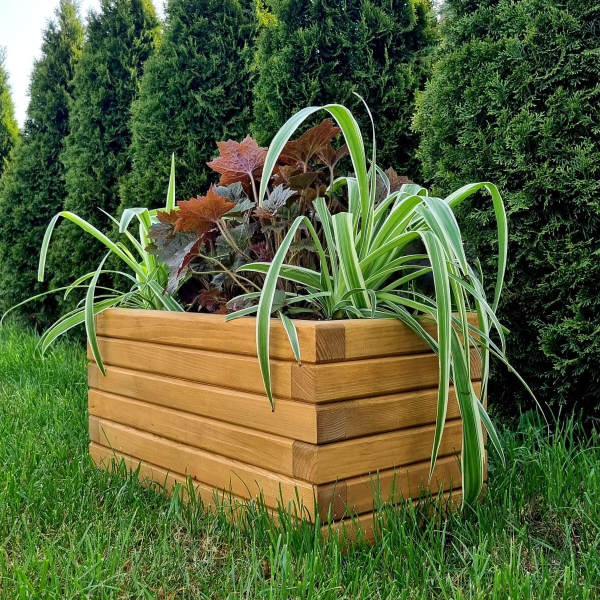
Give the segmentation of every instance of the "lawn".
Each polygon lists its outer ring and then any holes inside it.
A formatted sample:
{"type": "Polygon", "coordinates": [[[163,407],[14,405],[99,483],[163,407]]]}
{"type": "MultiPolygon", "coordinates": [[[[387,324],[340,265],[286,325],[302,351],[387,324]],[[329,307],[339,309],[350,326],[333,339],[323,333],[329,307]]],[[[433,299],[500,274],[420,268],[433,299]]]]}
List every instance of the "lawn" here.
{"type": "Polygon", "coordinates": [[[508,457],[505,468],[492,454],[489,469],[489,490],[483,503],[441,524],[413,513],[388,515],[389,525],[374,548],[357,545],[344,552],[339,541],[322,542],[313,527],[274,526],[260,509],[250,510],[245,531],[228,523],[223,515],[208,515],[198,503],[185,504],[142,487],[134,477],[97,471],[87,458],[87,431],[85,361],[83,350],[73,344],[59,344],[44,361],[35,352],[37,337],[20,329],[0,327],[0,599],[42,598],[72,599],[77,598],[253,598],[536,599],[591,599],[600,597],[600,436],[580,437],[576,426],[569,422],[551,436],[533,419],[523,420],[518,431],[502,433],[508,457]]]}

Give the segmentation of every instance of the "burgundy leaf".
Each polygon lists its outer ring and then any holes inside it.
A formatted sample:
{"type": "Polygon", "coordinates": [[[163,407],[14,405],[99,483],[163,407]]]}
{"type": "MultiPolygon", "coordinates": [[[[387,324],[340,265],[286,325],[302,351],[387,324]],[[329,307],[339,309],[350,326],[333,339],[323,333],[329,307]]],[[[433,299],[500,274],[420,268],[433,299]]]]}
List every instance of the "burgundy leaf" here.
{"type": "Polygon", "coordinates": [[[221,174],[219,185],[224,186],[239,182],[249,184],[253,179],[257,179],[264,164],[267,152],[267,148],[259,147],[256,141],[248,135],[241,143],[231,140],[217,143],[220,156],[206,164],[215,171],[221,174]]]}
{"type": "Polygon", "coordinates": [[[322,123],[310,129],[295,141],[290,141],[285,145],[279,158],[284,162],[292,164],[301,164],[305,168],[310,160],[320,151],[324,150],[331,142],[341,131],[338,127],[334,126],[330,119],[325,119],[322,123]]]}

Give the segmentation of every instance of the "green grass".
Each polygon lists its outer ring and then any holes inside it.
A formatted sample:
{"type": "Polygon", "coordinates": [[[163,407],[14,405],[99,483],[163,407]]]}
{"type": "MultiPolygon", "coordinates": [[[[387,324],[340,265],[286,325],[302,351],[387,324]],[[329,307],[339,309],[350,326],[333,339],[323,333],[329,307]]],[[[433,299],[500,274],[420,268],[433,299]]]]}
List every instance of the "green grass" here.
{"type": "Polygon", "coordinates": [[[21,330],[0,327],[0,599],[33,598],[160,598],[256,598],[525,599],[592,599],[600,597],[600,443],[599,435],[578,439],[578,430],[571,422],[551,438],[532,421],[515,433],[503,433],[508,462],[505,469],[490,458],[488,497],[475,510],[444,523],[427,522],[419,528],[419,515],[406,513],[394,516],[380,542],[373,549],[357,546],[344,553],[339,542],[322,542],[311,526],[275,528],[260,510],[251,511],[252,527],[245,532],[227,523],[223,515],[210,516],[197,504],[187,505],[141,487],[135,478],[96,471],[87,457],[85,358],[79,347],[59,343],[45,361],[35,354],[36,337],[21,330]]]}

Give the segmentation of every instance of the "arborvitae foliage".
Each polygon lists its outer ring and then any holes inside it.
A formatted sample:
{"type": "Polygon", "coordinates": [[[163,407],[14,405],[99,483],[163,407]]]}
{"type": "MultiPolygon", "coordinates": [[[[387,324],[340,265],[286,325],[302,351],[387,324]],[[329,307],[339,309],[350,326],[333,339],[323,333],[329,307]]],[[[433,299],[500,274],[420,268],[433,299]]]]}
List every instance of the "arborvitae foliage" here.
{"type": "Polygon", "coordinates": [[[11,96],[8,78],[8,74],[5,67],[5,52],[4,48],[0,47],[0,177],[1,177],[8,163],[9,155],[17,140],[18,132],[18,126],[14,114],[14,105],[11,96]]]}
{"type": "MultiPolygon", "coordinates": [[[[83,52],[75,71],[73,91],[74,98],[70,115],[70,133],[67,139],[63,160],[66,170],[67,196],[64,207],[105,231],[110,230],[111,222],[102,210],[110,214],[116,213],[119,205],[119,182],[130,169],[128,150],[131,143],[131,135],[129,126],[132,101],[137,97],[144,63],[154,50],[159,34],[159,25],[151,0],[102,0],[99,12],[89,14],[83,52]]],[[[53,285],[62,285],[89,271],[95,270],[103,255],[103,246],[83,239],[82,230],[65,220],[57,231],[57,238],[51,248],[52,257],[51,270],[54,275],[53,285]]]]}
{"type": "MultiPolygon", "coordinates": [[[[47,288],[37,285],[37,267],[39,251],[46,226],[53,215],[62,209],[66,193],[64,168],[60,160],[64,140],[69,130],[68,123],[72,81],[75,65],[80,55],[83,42],[83,27],[73,0],[61,0],[53,21],[49,22],[44,32],[40,59],[35,62],[30,87],[30,101],[21,141],[14,153],[11,164],[6,173],[0,195],[0,301],[3,310],[47,288]]],[[[46,297],[44,300],[26,305],[22,311],[35,325],[46,325],[56,317],[56,304],[53,297],[46,297]]]]}
{"type": "Polygon", "coordinates": [[[345,104],[360,119],[363,132],[372,131],[367,114],[355,92],[365,99],[375,119],[379,162],[383,167],[392,166],[414,177],[416,162],[413,157],[417,139],[411,128],[411,120],[414,109],[416,91],[422,87],[429,70],[429,56],[435,36],[434,23],[429,0],[264,0],[260,12],[262,27],[256,59],[259,76],[255,90],[254,131],[260,144],[268,144],[281,125],[296,111],[307,106],[333,102],[345,104]]]}
{"type": "MultiPolygon", "coordinates": [[[[474,3],[454,0],[446,4],[440,60],[420,104],[416,125],[423,136],[420,152],[425,172],[444,192],[470,181],[488,180],[500,185],[508,207],[510,239],[508,277],[500,315],[511,331],[508,337],[508,357],[542,399],[556,409],[559,404],[584,410],[587,416],[600,416],[600,165],[600,4],[581,0],[505,0],[474,3]]],[[[494,264],[491,202],[483,197],[462,210],[467,235],[481,256],[490,282],[494,264]]],[[[514,411],[523,398],[521,385],[499,368],[492,392],[508,410],[514,411]]]]}
{"type": "Polygon", "coordinates": [[[140,96],[133,106],[132,174],[123,181],[122,198],[124,207],[139,206],[154,207],[163,205],[168,184],[172,152],[176,157],[176,174],[178,197],[186,199],[205,192],[210,171],[205,163],[216,155],[216,142],[230,138],[240,140],[249,132],[253,79],[250,72],[256,23],[253,0],[170,0],[166,8],[165,34],[159,48],[145,66],[140,96]]]}

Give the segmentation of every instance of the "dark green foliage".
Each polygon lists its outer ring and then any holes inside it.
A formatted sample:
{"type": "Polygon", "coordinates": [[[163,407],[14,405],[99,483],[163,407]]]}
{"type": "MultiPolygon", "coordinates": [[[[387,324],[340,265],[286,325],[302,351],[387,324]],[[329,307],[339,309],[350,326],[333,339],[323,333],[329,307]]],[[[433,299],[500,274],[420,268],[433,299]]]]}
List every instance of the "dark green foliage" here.
{"type": "Polygon", "coordinates": [[[414,178],[416,174],[416,162],[413,157],[417,138],[410,129],[416,90],[422,87],[429,70],[429,53],[435,36],[429,0],[265,0],[265,10],[260,13],[264,24],[260,38],[256,60],[259,76],[255,91],[254,132],[260,144],[268,144],[281,125],[296,111],[307,106],[332,102],[344,104],[360,119],[363,132],[371,132],[371,127],[365,109],[353,92],[360,94],[367,102],[376,122],[376,135],[379,153],[378,164],[393,167],[414,178]]]}
{"type": "Polygon", "coordinates": [[[5,50],[0,46],[0,177],[1,177],[8,163],[9,155],[17,140],[18,132],[18,126],[14,116],[14,105],[11,97],[7,71],[4,64],[5,58],[5,50]]]}
{"type": "MultiPolygon", "coordinates": [[[[69,105],[74,67],[80,55],[83,42],[83,30],[74,0],[61,0],[55,19],[49,23],[44,33],[40,59],[34,65],[30,87],[30,101],[21,141],[14,153],[12,162],[5,176],[0,196],[0,300],[1,312],[33,295],[45,291],[46,287],[37,283],[37,262],[44,232],[50,218],[62,208],[66,192],[64,168],[59,158],[68,129],[69,105]]],[[[36,325],[46,326],[57,317],[55,298],[47,297],[42,301],[31,303],[23,308],[23,313],[36,325]]]]}
{"type": "Polygon", "coordinates": [[[252,81],[250,70],[256,26],[252,0],[170,0],[166,8],[165,34],[158,50],[146,65],[139,99],[134,103],[132,126],[132,173],[122,184],[123,206],[163,207],[169,179],[172,152],[176,157],[177,197],[182,200],[205,193],[210,172],[205,163],[216,155],[216,142],[230,138],[241,141],[248,132],[251,114],[252,81]]]}
{"type": "MultiPolygon", "coordinates": [[[[129,125],[131,103],[137,95],[144,63],[153,51],[159,32],[158,22],[151,0],[102,0],[100,12],[89,14],[84,48],[75,72],[73,93],[74,97],[70,117],[70,133],[67,139],[63,160],[66,170],[67,196],[64,207],[105,231],[110,231],[111,223],[101,209],[111,214],[116,213],[119,205],[119,182],[130,169],[128,151],[131,141],[129,125]]],[[[70,223],[63,222],[56,233],[58,238],[52,247],[50,272],[54,275],[53,285],[64,284],[87,272],[95,270],[103,254],[101,246],[83,235],[80,229],[70,223]]]]}
{"type": "MultiPolygon", "coordinates": [[[[420,103],[415,125],[423,137],[420,153],[426,175],[444,192],[470,181],[489,180],[501,187],[509,213],[510,240],[508,277],[500,316],[510,329],[507,356],[543,400],[556,410],[559,405],[576,406],[589,417],[600,417],[600,15],[600,4],[581,0],[531,0],[476,3],[453,0],[448,2],[439,63],[420,103]]],[[[462,208],[466,234],[480,254],[490,282],[494,258],[491,204],[486,197],[462,208]]],[[[513,377],[498,371],[492,392],[506,410],[514,411],[523,400],[522,388],[513,377]]]]}

